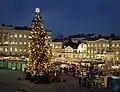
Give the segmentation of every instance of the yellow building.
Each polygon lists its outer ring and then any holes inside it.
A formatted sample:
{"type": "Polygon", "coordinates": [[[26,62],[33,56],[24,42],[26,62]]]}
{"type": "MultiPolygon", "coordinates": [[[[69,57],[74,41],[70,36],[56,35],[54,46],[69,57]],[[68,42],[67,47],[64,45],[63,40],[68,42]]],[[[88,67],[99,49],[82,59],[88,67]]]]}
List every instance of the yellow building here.
{"type": "Polygon", "coordinates": [[[59,60],[70,61],[78,61],[78,62],[85,59],[92,60],[99,59],[112,61],[110,60],[120,60],[120,37],[113,36],[115,37],[100,37],[88,38],[84,41],[86,42],[74,42],[70,41],[65,43],[62,43],[62,41],[56,42],[52,42],[53,44],[52,51],[54,59],[55,58],[59,58],[59,60]]]}
{"type": "MultiPolygon", "coordinates": [[[[29,35],[31,31],[31,28],[25,27],[13,27],[1,26],[0,29],[0,54],[3,55],[23,56],[28,54],[28,49],[29,39],[29,35]]],[[[48,31],[47,29],[48,35],[48,41],[51,42],[52,42],[52,36],[51,31],[48,31]]]]}
{"type": "Polygon", "coordinates": [[[87,46],[87,58],[96,59],[98,58],[103,59],[107,59],[111,57],[111,59],[116,60],[120,60],[120,37],[114,36],[113,37],[103,37],[88,39],[86,40],[87,46]],[[111,40],[109,39],[111,38],[111,40]],[[111,48],[111,52],[110,50],[111,48]]]}

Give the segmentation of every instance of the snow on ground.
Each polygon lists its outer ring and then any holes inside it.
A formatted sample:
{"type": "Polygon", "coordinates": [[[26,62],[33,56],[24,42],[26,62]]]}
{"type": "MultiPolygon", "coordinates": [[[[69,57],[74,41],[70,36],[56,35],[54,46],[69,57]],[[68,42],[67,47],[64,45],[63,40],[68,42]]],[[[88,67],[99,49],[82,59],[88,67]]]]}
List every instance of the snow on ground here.
{"type": "MultiPolygon", "coordinates": [[[[37,84],[31,83],[28,81],[24,80],[24,76],[25,76],[24,72],[18,71],[14,71],[10,70],[0,69],[0,92],[93,92],[89,89],[84,87],[80,87],[78,84],[76,79],[74,79],[72,75],[67,75],[69,76],[63,75],[62,74],[62,79],[66,79],[68,81],[65,83],[60,83],[44,84],[37,84]],[[22,80],[18,80],[18,78],[22,78],[22,80]]],[[[107,92],[106,90],[100,89],[96,89],[94,92],[107,92]]]]}

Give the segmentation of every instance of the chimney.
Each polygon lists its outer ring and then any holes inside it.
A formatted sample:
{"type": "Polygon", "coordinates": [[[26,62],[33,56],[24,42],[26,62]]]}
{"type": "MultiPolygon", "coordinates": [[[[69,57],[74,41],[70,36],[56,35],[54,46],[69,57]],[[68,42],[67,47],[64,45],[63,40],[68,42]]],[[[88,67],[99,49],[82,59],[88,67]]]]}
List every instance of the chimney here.
{"type": "Polygon", "coordinates": [[[1,25],[5,27],[5,24],[3,24],[1,25]]]}

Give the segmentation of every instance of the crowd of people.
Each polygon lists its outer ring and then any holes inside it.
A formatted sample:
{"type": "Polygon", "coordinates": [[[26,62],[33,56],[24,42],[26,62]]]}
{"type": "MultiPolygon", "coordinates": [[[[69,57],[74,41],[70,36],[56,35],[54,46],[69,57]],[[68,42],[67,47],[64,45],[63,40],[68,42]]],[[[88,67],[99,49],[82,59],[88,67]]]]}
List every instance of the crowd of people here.
{"type": "Polygon", "coordinates": [[[104,76],[104,73],[102,72],[98,72],[98,70],[93,68],[94,67],[89,67],[91,68],[87,69],[87,71],[85,70],[83,71],[79,66],[79,68],[76,66],[71,66],[73,67],[69,66],[71,67],[62,67],[64,68],[60,67],[58,68],[58,72],[61,73],[68,74],[72,74],[74,78],[76,78],[78,81],[79,85],[83,86],[92,87],[92,88],[96,86],[97,86],[99,85],[97,84],[102,85],[102,83],[100,84],[101,83],[97,83],[95,82],[96,76],[96,75],[100,76],[104,76]]]}

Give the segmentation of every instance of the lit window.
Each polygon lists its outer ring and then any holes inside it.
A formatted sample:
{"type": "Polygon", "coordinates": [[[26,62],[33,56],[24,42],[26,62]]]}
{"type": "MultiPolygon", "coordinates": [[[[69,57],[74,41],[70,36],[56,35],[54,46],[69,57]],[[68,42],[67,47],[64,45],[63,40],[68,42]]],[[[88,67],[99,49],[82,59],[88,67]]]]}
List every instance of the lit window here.
{"type": "Polygon", "coordinates": [[[22,44],[22,42],[18,43],[21,44],[22,44]]]}
{"type": "Polygon", "coordinates": [[[119,54],[118,50],[117,52],[116,50],[116,54],[119,54]]]}
{"type": "Polygon", "coordinates": [[[22,50],[23,49],[20,49],[20,53],[22,50]]]}
{"type": "Polygon", "coordinates": [[[103,53],[106,53],[106,51],[103,51],[103,53]]]}
{"type": "Polygon", "coordinates": [[[15,48],[15,51],[17,51],[17,48],[15,48]]]}
{"type": "Polygon", "coordinates": [[[6,44],[10,44],[7,42],[3,43],[6,44]]]}
{"type": "Polygon", "coordinates": [[[26,38],[26,35],[24,33],[24,38],[26,38]]]}
{"type": "Polygon", "coordinates": [[[11,38],[14,36],[10,35],[11,38]]]}
{"type": "Polygon", "coordinates": [[[17,45],[17,42],[16,43],[17,45]]]}
{"type": "Polygon", "coordinates": [[[15,44],[15,42],[11,43],[14,44],[15,44]]]}
{"type": "Polygon", "coordinates": [[[0,43],[1,45],[1,41],[0,43]]]}
{"type": "Polygon", "coordinates": [[[55,48],[58,48],[58,46],[55,46],[55,48]]]}
{"type": "Polygon", "coordinates": [[[20,33],[19,37],[21,38],[22,36],[20,33]]]}
{"type": "Polygon", "coordinates": [[[5,48],[5,52],[9,51],[7,49],[7,48],[5,48]]]}
{"type": "Polygon", "coordinates": [[[17,37],[17,34],[15,34],[15,37],[17,37]]]}
{"type": "Polygon", "coordinates": [[[23,50],[26,51],[26,49],[23,50]]]}
{"type": "Polygon", "coordinates": [[[103,44],[103,47],[105,47],[105,44],[103,44]]]}
{"type": "Polygon", "coordinates": [[[93,44],[90,45],[93,47],[93,44]]]}
{"type": "Polygon", "coordinates": [[[93,53],[93,50],[90,52],[93,53]]]}
{"type": "Polygon", "coordinates": [[[10,48],[11,53],[12,52],[12,48],[10,48]]]}
{"type": "Polygon", "coordinates": [[[114,47],[116,45],[113,44],[112,46],[114,47]]]}
{"type": "Polygon", "coordinates": [[[26,42],[23,43],[26,44],[26,42]]]}
{"type": "Polygon", "coordinates": [[[119,57],[117,57],[116,60],[119,60],[119,57]]]}
{"type": "Polygon", "coordinates": [[[117,44],[117,48],[119,45],[120,44],[117,44]]]}
{"type": "Polygon", "coordinates": [[[94,53],[97,53],[97,51],[94,51],[94,53]]]}
{"type": "Polygon", "coordinates": [[[107,47],[109,47],[109,44],[107,44],[107,47]]]}

